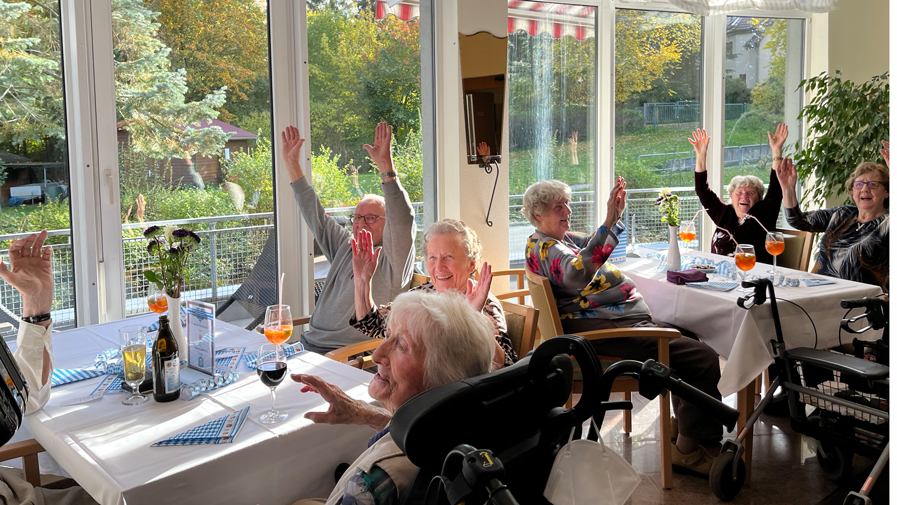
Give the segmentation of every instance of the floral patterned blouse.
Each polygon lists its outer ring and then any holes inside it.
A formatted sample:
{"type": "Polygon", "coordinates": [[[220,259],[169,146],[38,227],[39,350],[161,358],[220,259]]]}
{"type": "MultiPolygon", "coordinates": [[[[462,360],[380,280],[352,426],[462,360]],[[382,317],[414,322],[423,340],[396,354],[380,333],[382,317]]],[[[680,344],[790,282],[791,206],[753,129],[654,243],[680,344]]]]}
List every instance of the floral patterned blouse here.
{"type": "Polygon", "coordinates": [[[607,261],[618,242],[617,235],[625,229],[619,221],[611,230],[603,226],[590,236],[581,233],[567,232],[563,241],[535,232],[528,240],[526,248],[527,267],[531,272],[549,278],[561,319],[601,318],[614,319],[651,313],[641,294],[637,292],[635,284],[618,269],[607,261]]]}
{"type": "MultiPolygon", "coordinates": [[[[518,358],[507,331],[507,324],[500,301],[490,293],[486,301],[482,312],[492,321],[496,340],[504,352],[505,356],[504,366],[510,366],[517,362],[518,358]]],[[[365,335],[371,338],[385,338],[386,322],[391,306],[391,302],[372,309],[364,318],[359,321],[353,316],[350,320],[349,324],[365,335]]],[[[436,293],[436,289],[430,281],[412,289],[410,291],[421,290],[436,293]]]]}

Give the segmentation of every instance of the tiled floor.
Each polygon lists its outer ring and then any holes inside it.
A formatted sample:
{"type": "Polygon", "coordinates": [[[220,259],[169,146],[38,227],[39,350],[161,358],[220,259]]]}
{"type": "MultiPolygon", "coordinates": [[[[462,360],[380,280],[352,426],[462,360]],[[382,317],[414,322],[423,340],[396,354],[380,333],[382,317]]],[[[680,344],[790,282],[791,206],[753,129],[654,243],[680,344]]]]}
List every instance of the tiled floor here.
{"type": "MultiPolygon", "coordinates": [[[[792,431],[787,418],[762,415],[755,427],[753,456],[754,460],[751,481],[730,504],[811,504],[840,505],[850,490],[858,490],[874,463],[857,455],[854,460],[854,477],[840,486],[825,477],[816,461],[814,441],[792,431]]],[[[609,414],[601,430],[605,443],[629,461],[641,476],[642,482],[627,503],[633,505],[676,504],[704,504],[723,503],[713,495],[707,479],[674,473],[673,490],[663,490],[660,485],[659,460],[659,425],[657,421],[659,406],[657,401],[649,402],[637,395],[633,395],[633,432],[628,436],[622,432],[622,413],[618,412],[609,414]]],[[[873,494],[874,504],[887,503],[887,476],[882,477],[873,494]]],[[[730,406],[735,406],[735,396],[725,399],[730,406]]],[[[727,438],[736,437],[732,432],[727,438]]]]}

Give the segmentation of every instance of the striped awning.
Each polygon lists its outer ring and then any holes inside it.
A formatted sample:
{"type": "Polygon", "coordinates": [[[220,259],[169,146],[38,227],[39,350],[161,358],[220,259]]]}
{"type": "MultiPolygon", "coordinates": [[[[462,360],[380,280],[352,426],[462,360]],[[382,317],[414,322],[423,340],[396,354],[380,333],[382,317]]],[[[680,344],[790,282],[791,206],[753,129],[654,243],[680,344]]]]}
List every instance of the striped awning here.
{"type": "MultiPolygon", "coordinates": [[[[557,39],[570,36],[578,40],[584,40],[594,36],[595,16],[595,7],[529,1],[508,0],[508,34],[523,30],[533,37],[545,32],[557,39]]],[[[376,18],[382,19],[390,15],[406,21],[420,16],[419,0],[403,0],[390,8],[388,0],[378,0],[376,4],[376,18]]]]}
{"type": "Polygon", "coordinates": [[[532,36],[547,33],[559,40],[565,36],[571,36],[578,40],[583,40],[594,36],[595,18],[595,8],[588,6],[570,5],[528,1],[510,0],[508,4],[508,34],[521,30],[525,31],[532,36]]]}

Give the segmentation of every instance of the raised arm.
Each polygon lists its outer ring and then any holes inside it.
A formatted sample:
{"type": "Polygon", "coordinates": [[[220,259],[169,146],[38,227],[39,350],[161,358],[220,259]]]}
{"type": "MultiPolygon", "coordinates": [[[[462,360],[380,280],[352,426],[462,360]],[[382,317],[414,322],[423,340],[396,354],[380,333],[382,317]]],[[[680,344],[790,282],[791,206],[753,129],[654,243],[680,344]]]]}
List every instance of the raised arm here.
{"type": "Polygon", "coordinates": [[[385,204],[386,224],[384,230],[382,247],[389,267],[388,274],[393,287],[405,286],[410,280],[413,271],[414,249],[414,211],[407,193],[393,170],[393,164],[391,152],[392,128],[382,121],[376,128],[374,145],[364,145],[365,149],[376,165],[380,173],[385,204]]]}
{"type": "Polygon", "coordinates": [[[695,150],[696,161],[695,168],[695,173],[701,173],[706,172],[706,157],[710,139],[707,135],[705,129],[699,129],[692,132],[692,137],[687,139],[695,150]]]}
{"type": "MultiPolygon", "coordinates": [[[[52,269],[52,246],[43,247],[48,232],[44,230],[37,234],[32,234],[23,239],[16,240],[9,248],[9,267],[0,261],[0,277],[20,293],[23,301],[22,317],[50,316],[54,284],[52,269]]],[[[30,414],[40,409],[49,400],[50,390],[48,382],[53,370],[52,337],[52,320],[48,319],[33,324],[22,321],[19,327],[16,350],[14,356],[29,385],[29,396],[25,412],[30,414]]]]}
{"type": "Polygon", "coordinates": [[[695,172],[695,190],[703,207],[707,210],[712,220],[717,223],[722,219],[723,215],[729,207],[726,203],[722,201],[710,187],[707,181],[707,177],[706,160],[710,139],[705,130],[701,129],[694,131],[691,138],[687,140],[691,143],[695,150],[696,159],[695,172]]]}
{"type": "Polygon", "coordinates": [[[768,140],[773,156],[772,169],[777,172],[783,161],[783,147],[788,135],[788,129],[787,125],[783,123],[779,123],[776,128],[775,134],[768,131],[768,140]]]}
{"type": "Polygon", "coordinates": [[[283,157],[291,183],[303,178],[304,174],[300,164],[300,156],[302,147],[305,141],[299,133],[298,129],[294,126],[290,125],[282,133],[282,147],[283,157]]]}
{"type": "Polygon", "coordinates": [[[785,158],[778,170],[778,177],[782,186],[783,198],[783,205],[785,209],[785,216],[789,225],[799,230],[819,233],[825,232],[835,209],[823,209],[807,212],[801,211],[796,194],[796,184],[797,178],[796,169],[790,158],[785,158]]]}

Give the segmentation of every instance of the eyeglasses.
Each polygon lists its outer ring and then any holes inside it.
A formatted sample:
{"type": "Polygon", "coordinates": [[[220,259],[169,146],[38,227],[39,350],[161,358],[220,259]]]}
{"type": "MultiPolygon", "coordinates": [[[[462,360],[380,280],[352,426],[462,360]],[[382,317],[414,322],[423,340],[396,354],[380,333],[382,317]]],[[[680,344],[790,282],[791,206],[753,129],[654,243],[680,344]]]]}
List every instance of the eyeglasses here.
{"type": "Polygon", "coordinates": [[[854,189],[862,189],[865,184],[869,189],[876,189],[880,187],[883,183],[879,181],[856,181],[852,184],[854,189]]]}
{"type": "Polygon", "coordinates": [[[386,216],[370,215],[364,215],[352,214],[348,216],[352,222],[358,222],[363,219],[368,224],[372,224],[376,223],[377,219],[384,218],[386,216]]]}

